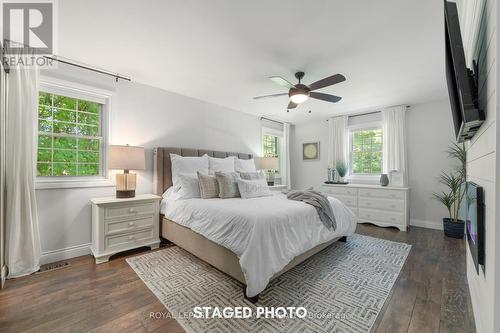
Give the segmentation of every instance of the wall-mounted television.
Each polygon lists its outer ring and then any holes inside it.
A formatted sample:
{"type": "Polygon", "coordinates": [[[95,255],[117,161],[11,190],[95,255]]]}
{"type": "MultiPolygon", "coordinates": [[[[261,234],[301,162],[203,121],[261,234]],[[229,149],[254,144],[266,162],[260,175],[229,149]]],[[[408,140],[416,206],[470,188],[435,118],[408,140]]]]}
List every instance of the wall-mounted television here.
{"type": "MultiPolygon", "coordinates": [[[[472,70],[467,68],[460,29],[458,13],[456,3],[444,0],[445,16],[446,63],[446,76],[454,126],[457,141],[462,142],[472,138],[485,120],[484,110],[480,110],[478,106],[478,90],[477,77],[472,70]]],[[[477,66],[474,66],[476,74],[478,73],[477,66]]]]}
{"type": "Polygon", "coordinates": [[[484,248],[485,239],[484,200],[483,188],[472,182],[467,182],[466,186],[467,186],[465,202],[467,203],[466,232],[467,240],[472,257],[474,261],[477,273],[479,274],[479,265],[484,268],[485,260],[485,246],[484,248]]]}

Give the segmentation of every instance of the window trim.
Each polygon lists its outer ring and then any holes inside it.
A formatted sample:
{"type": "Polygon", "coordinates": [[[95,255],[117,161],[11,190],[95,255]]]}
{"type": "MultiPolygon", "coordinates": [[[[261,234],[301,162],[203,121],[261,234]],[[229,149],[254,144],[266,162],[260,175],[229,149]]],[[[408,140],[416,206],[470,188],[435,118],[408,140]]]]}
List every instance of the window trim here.
{"type": "MultiPolygon", "coordinates": [[[[349,152],[349,169],[348,174],[346,178],[351,181],[362,183],[378,183],[380,179],[382,173],[378,174],[368,174],[364,173],[360,174],[354,174],[352,170],[353,161],[352,160],[353,144],[353,140],[354,132],[356,131],[371,130],[378,129],[382,130],[382,136],[383,134],[383,127],[381,122],[367,122],[365,123],[348,126],[348,136],[349,144],[348,142],[349,152]]],[[[383,169],[383,161],[381,161],[381,169],[383,169]]]]}
{"type": "Polygon", "coordinates": [[[110,91],[85,85],[79,83],[48,77],[41,77],[39,90],[70,97],[84,99],[102,104],[101,133],[102,138],[100,146],[101,160],[100,166],[101,172],[101,176],[80,176],[54,177],[36,177],[35,184],[35,189],[77,188],[82,187],[110,187],[114,185],[110,177],[110,173],[107,167],[107,160],[109,145],[111,123],[112,97],[113,93],[110,91]]]}
{"type": "MultiPolygon", "coordinates": [[[[271,127],[262,126],[261,135],[261,142],[260,144],[261,156],[264,157],[264,153],[263,149],[264,143],[264,135],[269,135],[278,137],[280,139],[279,150],[282,153],[284,149],[284,134],[283,130],[276,129],[271,127]]],[[[283,168],[282,162],[280,157],[279,162],[279,168],[278,173],[275,174],[275,179],[281,179],[282,175],[281,169],[283,168]]]]}

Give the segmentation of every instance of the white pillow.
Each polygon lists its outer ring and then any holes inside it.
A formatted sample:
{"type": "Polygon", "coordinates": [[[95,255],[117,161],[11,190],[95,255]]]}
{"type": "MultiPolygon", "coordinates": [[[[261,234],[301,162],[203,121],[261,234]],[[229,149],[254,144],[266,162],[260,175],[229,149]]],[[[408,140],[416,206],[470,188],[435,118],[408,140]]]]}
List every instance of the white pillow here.
{"type": "Polygon", "coordinates": [[[234,156],[230,156],[226,158],[216,158],[208,156],[209,162],[209,174],[212,175],[216,173],[214,172],[222,172],[226,173],[235,172],[235,158],[234,156]]]}
{"type": "Polygon", "coordinates": [[[235,159],[235,171],[238,172],[256,172],[256,168],[255,164],[254,159],[250,159],[246,160],[242,159],[235,159]]]}
{"type": "Polygon", "coordinates": [[[180,156],[176,154],[170,154],[172,170],[172,181],[174,186],[178,185],[178,175],[182,173],[187,174],[196,174],[198,172],[205,174],[208,174],[208,156],[204,155],[200,157],[186,157],[180,156]]]}
{"type": "Polygon", "coordinates": [[[176,199],[184,199],[199,198],[201,197],[198,178],[197,174],[192,174],[182,173],[177,175],[177,185],[174,185],[174,189],[177,194],[176,199]]]}
{"type": "Polygon", "coordinates": [[[246,199],[260,197],[271,196],[272,194],[265,180],[261,179],[255,180],[247,180],[237,179],[238,187],[240,194],[243,199],[246,199]]]}

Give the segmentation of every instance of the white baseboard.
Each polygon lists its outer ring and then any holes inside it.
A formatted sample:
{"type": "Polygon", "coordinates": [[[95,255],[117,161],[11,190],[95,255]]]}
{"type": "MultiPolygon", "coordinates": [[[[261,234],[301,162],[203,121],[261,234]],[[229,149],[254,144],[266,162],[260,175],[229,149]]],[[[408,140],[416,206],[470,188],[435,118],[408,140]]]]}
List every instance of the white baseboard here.
{"type": "Polygon", "coordinates": [[[68,259],[80,256],[91,254],[90,249],[90,244],[84,244],[61,249],[44,252],[41,254],[40,265],[51,263],[68,259]]]}
{"type": "Polygon", "coordinates": [[[410,219],[410,225],[413,226],[421,227],[426,228],[439,230],[443,230],[443,226],[442,221],[429,221],[414,219],[410,219]]]}

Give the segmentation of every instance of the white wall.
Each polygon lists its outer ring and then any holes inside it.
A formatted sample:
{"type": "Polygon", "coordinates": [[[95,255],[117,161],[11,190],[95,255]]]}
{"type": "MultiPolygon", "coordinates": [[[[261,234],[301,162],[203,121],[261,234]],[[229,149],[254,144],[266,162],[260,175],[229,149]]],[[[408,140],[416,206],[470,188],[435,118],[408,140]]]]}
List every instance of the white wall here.
{"type": "Polygon", "coordinates": [[[499,96],[497,92],[498,78],[497,70],[498,54],[497,46],[498,42],[497,25],[499,14],[496,0],[464,0],[461,5],[460,20],[467,60],[470,68],[473,59],[479,60],[479,87],[480,107],[484,109],[487,115],[487,119],[476,135],[468,144],[468,180],[472,181],[483,187],[485,202],[485,230],[486,234],[485,245],[485,270],[480,269],[479,274],[476,272],[473,260],[467,246],[467,275],[474,313],[477,332],[500,332],[500,248],[497,244],[500,237],[500,229],[497,225],[498,221],[498,204],[499,198],[495,195],[499,185],[496,179],[499,173],[497,168],[498,152],[496,148],[499,137],[496,122],[499,96]]]}
{"type": "MultiPolygon", "coordinates": [[[[153,189],[153,147],[164,146],[209,149],[261,154],[261,125],[258,117],[253,116],[141,84],[122,81],[115,83],[113,79],[62,66],[58,71],[45,73],[46,75],[115,90],[112,102],[111,143],[137,145],[146,147],[146,170],[138,173],[138,193],[151,193],[153,189]]],[[[97,188],[49,189],[36,190],[42,248],[42,263],[89,253],[88,245],[91,241],[91,207],[88,201],[94,197],[114,195],[114,187],[101,187],[97,188]]]]}
{"type": "MultiPolygon", "coordinates": [[[[449,170],[453,165],[446,155],[445,150],[452,142],[454,138],[451,113],[449,102],[445,99],[441,101],[415,105],[411,106],[407,113],[408,148],[410,199],[410,224],[433,228],[442,228],[442,218],[446,216],[447,211],[432,199],[432,193],[440,189],[436,182],[436,178],[441,170],[449,170]]],[[[327,178],[327,155],[328,123],[324,120],[296,124],[291,136],[292,146],[291,158],[292,184],[293,188],[300,189],[312,186],[318,189],[327,178]],[[302,143],[320,141],[320,161],[302,161],[302,143]]]]}
{"type": "Polygon", "coordinates": [[[408,179],[410,189],[410,224],[429,228],[442,229],[442,218],[447,216],[448,212],[444,206],[432,198],[432,192],[438,192],[440,187],[437,183],[437,179],[441,171],[448,171],[457,164],[449,159],[445,151],[455,140],[452,115],[448,99],[438,102],[412,105],[407,114],[407,138],[408,166],[409,170],[408,179]]]}

